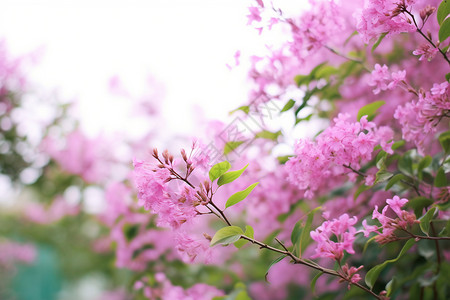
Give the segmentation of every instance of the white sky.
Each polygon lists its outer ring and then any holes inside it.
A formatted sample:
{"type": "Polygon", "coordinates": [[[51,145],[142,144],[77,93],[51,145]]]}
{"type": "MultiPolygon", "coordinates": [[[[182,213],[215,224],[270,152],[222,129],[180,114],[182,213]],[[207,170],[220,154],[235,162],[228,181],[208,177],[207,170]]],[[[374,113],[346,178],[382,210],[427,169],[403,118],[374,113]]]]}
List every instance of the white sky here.
{"type": "Polygon", "coordinates": [[[33,80],[49,88],[58,87],[62,98],[75,99],[80,103],[78,108],[83,118],[83,126],[92,136],[105,129],[112,130],[121,128],[131,121],[125,116],[126,104],[111,100],[108,90],[108,79],[117,74],[135,94],[140,95],[145,90],[146,78],[151,75],[165,86],[166,96],[162,111],[165,118],[179,121],[169,122],[170,130],[192,134],[197,116],[192,112],[192,103],[197,104],[210,119],[224,119],[228,112],[246,101],[247,95],[245,84],[247,62],[245,57],[257,53],[265,45],[254,29],[246,26],[249,1],[234,0],[197,0],[193,1],[179,0],[129,0],[125,1],[83,0],[74,1],[54,0],[0,0],[0,36],[6,39],[9,49],[14,53],[25,53],[37,49],[42,49],[43,56],[31,75],[33,80]],[[241,50],[243,67],[230,71],[225,63],[234,63],[234,52],[241,50]]]}

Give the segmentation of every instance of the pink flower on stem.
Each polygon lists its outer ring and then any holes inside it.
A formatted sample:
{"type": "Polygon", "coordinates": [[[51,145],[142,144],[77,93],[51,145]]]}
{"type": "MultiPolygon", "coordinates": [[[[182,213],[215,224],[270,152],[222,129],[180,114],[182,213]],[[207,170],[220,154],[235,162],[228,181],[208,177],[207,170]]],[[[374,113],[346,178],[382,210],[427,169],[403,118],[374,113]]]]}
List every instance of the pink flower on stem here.
{"type": "Polygon", "coordinates": [[[421,61],[424,59],[428,59],[426,60],[431,61],[438,52],[438,48],[435,48],[428,44],[422,44],[419,48],[413,51],[413,54],[418,56],[420,55],[419,61],[421,61]]]}
{"type": "Polygon", "coordinates": [[[374,94],[379,94],[380,92],[388,89],[388,85],[387,83],[390,79],[390,74],[386,65],[380,66],[379,64],[375,64],[374,70],[372,71],[371,76],[368,83],[371,86],[375,86],[375,88],[373,91],[374,94]]]}
{"type": "Polygon", "coordinates": [[[344,265],[343,265],[341,271],[342,269],[343,274],[342,275],[348,280],[342,279],[341,278],[339,282],[342,282],[349,281],[348,287],[350,290],[350,283],[356,284],[357,283],[362,279],[361,277],[357,272],[363,268],[362,264],[361,266],[357,268],[353,267],[353,266],[349,268],[350,267],[346,264],[344,265]]]}
{"type": "Polygon", "coordinates": [[[391,199],[386,199],[387,205],[383,208],[381,214],[378,210],[378,206],[376,206],[373,212],[372,219],[377,219],[382,226],[368,225],[365,219],[363,222],[364,229],[359,232],[363,232],[365,237],[368,237],[370,233],[374,232],[377,233],[375,240],[382,245],[399,239],[394,232],[399,229],[407,232],[409,227],[416,223],[419,223],[414,214],[401,208],[408,202],[408,199],[395,196],[391,199]],[[389,207],[398,217],[394,218],[387,216],[389,207]]]}
{"type": "Polygon", "coordinates": [[[314,231],[310,232],[310,237],[318,243],[318,244],[315,250],[317,252],[311,258],[324,257],[331,258],[339,262],[341,261],[344,255],[344,250],[351,254],[355,253],[353,249],[353,243],[355,239],[356,230],[354,226],[357,221],[356,217],[349,218],[348,214],[343,214],[337,219],[330,220],[326,221],[314,231]],[[330,239],[334,236],[336,238],[336,242],[330,239]]]}

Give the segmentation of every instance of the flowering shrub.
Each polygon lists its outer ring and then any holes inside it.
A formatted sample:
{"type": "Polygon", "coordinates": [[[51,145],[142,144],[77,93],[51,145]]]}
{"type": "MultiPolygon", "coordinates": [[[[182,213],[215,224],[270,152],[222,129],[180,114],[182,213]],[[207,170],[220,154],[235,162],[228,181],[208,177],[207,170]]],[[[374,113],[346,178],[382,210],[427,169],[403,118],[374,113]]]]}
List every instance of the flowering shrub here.
{"type": "Polygon", "coordinates": [[[300,16],[288,16],[272,2],[257,0],[249,9],[248,24],[262,34],[277,28],[289,34],[284,44],[271,47],[268,56],[251,58],[249,101],[231,113],[235,118],[229,126],[215,124],[209,128],[215,136],[196,140],[180,152],[147,148],[148,140],[133,143],[133,169],[122,177],[111,174],[119,162],[108,150],[113,148],[101,139],[89,139],[76,129],[60,145],[49,136],[41,143],[50,160],[36,185],[46,188],[56,177],[65,181],[45,196],[51,204],[23,213],[25,222],[49,226],[73,217],[86,217],[86,228],[96,228],[99,233],[81,237],[94,251],[88,255],[109,256],[117,269],[127,269],[133,276],[126,282],[113,282],[119,299],[445,299],[450,295],[449,209],[450,189],[449,67],[450,5],[448,1],[398,0],[359,1],[314,0],[300,16]],[[84,193],[99,187],[105,191],[103,212],[86,216],[82,209],[60,204],[69,189],[84,193]],[[274,106],[277,117],[294,120],[292,127],[308,132],[304,138],[291,137],[283,127],[275,131],[263,122],[274,106]],[[281,143],[291,150],[277,157],[281,143]],[[121,289],[128,283],[128,293],[121,289]]]}

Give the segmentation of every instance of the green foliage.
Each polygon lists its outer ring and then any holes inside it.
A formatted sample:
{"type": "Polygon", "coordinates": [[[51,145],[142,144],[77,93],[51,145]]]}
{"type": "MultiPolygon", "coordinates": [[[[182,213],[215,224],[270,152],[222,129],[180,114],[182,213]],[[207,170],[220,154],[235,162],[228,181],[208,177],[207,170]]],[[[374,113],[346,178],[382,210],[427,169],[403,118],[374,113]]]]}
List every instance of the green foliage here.
{"type": "Polygon", "coordinates": [[[291,155],[284,155],[286,156],[281,156],[277,157],[277,161],[278,160],[280,164],[284,164],[288,161],[290,157],[294,157],[291,155]]]}
{"type": "Polygon", "coordinates": [[[302,256],[302,253],[306,247],[310,244],[311,240],[310,235],[311,228],[314,216],[314,214],[322,209],[322,207],[318,207],[308,212],[306,221],[304,225],[302,224],[301,220],[296,223],[291,233],[291,241],[293,245],[293,252],[300,257],[302,256]]]}
{"type": "Polygon", "coordinates": [[[255,137],[258,138],[262,138],[271,140],[276,141],[281,134],[282,136],[282,132],[281,131],[273,132],[266,130],[264,130],[257,133],[256,133],[255,137]]]}
{"type": "Polygon", "coordinates": [[[231,167],[230,163],[228,161],[224,161],[214,165],[210,170],[209,173],[209,177],[211,181],[212,182],[227,172],[231,167]]]}
{"type": "Polygon", "coordinates": [[[448,185],[446,175],[444,170],[443,167],[440,167],[437,172],[436,175],[434,182],[434,186],[439,187],[444,187],[448,185]]]}
{"type": "MultiPolygon", "coordinates": [[[[254,238],[254,230],[251,226],[247,225],[246,224],[246,229],[244,235],[252,239],[254,238]]],[[[248,242],[248,240],[244,239],[241,238],[241,239],[234,243],[234,245],[238,248],[240,248],[248,242]]]]}
{"type": "Polygon", "coordinates": [[[393,186],[399,182],[403,180],[406,180],[408,177],[403,174],[399,173],[391,177],[388,182],[385,188],[386,191],[390,189],[393,186]]]}
{"type": "Polygon", "coordinates": [[[422,232],[428,236],[430,225],[431,220],[432,220],[437,209],[434,207],[433,207],[424,215],[419,219],[420,223],[421,224],[419,224],[422,231],[422,232]]]}
{"type": "Polygon", "coordinates": [[[385,101],[381,100],[380,101],[376,101],[362,107],[358,112],[357,117],[357,119],[359,122],[362,116],[367,115],[369,121],[373,120],[376,114],[376,112],[379,108],[385,104],[385,101]]]}
{"type": "Polygon", "coordinates": [[[232,171],[225,173],[219,177],[217,184],[220,186],[227,184],[232,182],[241,176],[241,174],[245,171],[248,166],[248,164],[243,168],[239,170],[233,171],[232,171]]]}
{"type": "Polygon", "coordinates": [[[216,233],[212,239],[210,243],[211,247],[216,245],[218,244],[227,245],[231,243],[233,243],[239,240],[242,235],[244,235],[244,233],[240,227],[236,226],[228,226],[222,228],[218,231],[216,233]]]}
{"type": "Polygon", "coordinates": [[[250,107],[248,106],[240,106],[240,107],[234,110],[229,113],[230,115],[238,111],[241,111],[245,113],[245,114],[249,114],[250,110],[250,107]]]}
{"type": "Polygon", "coordinates": [[[280,113],[283,112],[290,110],[293,106],[294,108],[295,102],[293,99],[290,99],[285,105],[280,112],[280,113]]]}
{"type": "Polygon", "coordinates": [[[227,142],[224,147],[224,155],[226,155],[230,153],[236,149],[237,148],[245,142],[243,141],[229,141],[231,142],[227,142]]]}
{"type": "Polygon", "coordinates": [[[266,282],[268,282],[267,277],[270,270],[272,266],[273,266],[282,260],[286,257],[288,256],[286,255],[281,255],[271,262],[266,272],[265,277],[266,282]]]}
{"type": "Polygon", "coordinates": [[[438,37],[439,35],[439,40],[441,43],[445,41],[450,35],[450,18],[446,18],[441,25],[440,29],[439,30],[438,37]]]}
{"type": "Polygon", "coordinates": [[[215,297],[211,299],[213,300],[252,300],[249,296],[247,292],[246,286],[243,283],[239,282],[234,286],[234,287],[233,291],[228,295],[219,297],[215,297]]]}
{"type": "Polygon", "coordinates": [[[227,208],[238,203],[246,198],[250,193],[259,183],[260,182],[258,182],[251,185],[244,190],[242,191],[240,191],[234,194],[228,199],[226,203],[225,208],[227,208]]]}
{"type": "Polygon", "coordinates": [[[379,37],[377,41],[376,41],[372,47],[371,52],[373,53],[380,44],[385,37],[386,37],[387,33],[382,33],[379,37]]]}
{"type": "Polygon", "coordinates": [[[367,273],[365,277],[365,281],[367,285],[370,289],[372,289],[379,275],[384,268],[390,263],[396,262],[399,258],[413,246],[415,242],[414,239],[409,239],[405,244],[396,258],[388,260],[374,267],[370,270],[367,273]]]}
{"type": "Polygon", "coordinates": [[[323,272],[319,272],[319,273],[315,275],[311,282],[310,287],[312,295],[314,295],[315,297],[316,291],[315,293],[315,288],[317,280],[324,274],[323,272]]]}
{"type": "Polygon", "coordinates": [[[410,199],[406,206],[413,209],[416,216],[418,217],[422,215],[422,213],[423,209],[433,204],[434,202],[433,200],[426,197],[421,196],[410,199]]]}
{"type": "Polygon", "coordinates": [[[448,0],[443,0],[440,4],[437,10],[437,17],[438,23],[441,27],[444,21],[450,13],[450,1],[448,0]]]}
{"type": "Polygon", "coordinates": [[[450,131],[443,132],[445,133],[440,134],[438,139],[445,153],[449,153],[450,151],[450,131]]]}

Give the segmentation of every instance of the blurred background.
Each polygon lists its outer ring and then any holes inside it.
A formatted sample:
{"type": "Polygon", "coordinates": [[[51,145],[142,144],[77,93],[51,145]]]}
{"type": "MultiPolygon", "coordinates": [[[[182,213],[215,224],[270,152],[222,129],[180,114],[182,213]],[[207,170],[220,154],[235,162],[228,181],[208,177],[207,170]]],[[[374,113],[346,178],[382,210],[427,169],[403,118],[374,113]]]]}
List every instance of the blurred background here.
{"type": "Polygon", "coordinates": [[[276,34],[261,36],[255,28],[247,26],[250,1],[197,0],[193,1],[173,0],[120,1],[2,0],[0,4],[0,272],[0,299],[127,299],[125,283],[132,282],[133,271],[115,268],[115,244],[108,252],[98,239],[105,234],[105,224],[111,226],[104,216],[108,211],[108,188],[114,182],[128,182],[132,158],[146,153],[154,146],[174,148],[189,143],[192,138],[202,137],[212,120],[230,121],[229,112],[247,102],[247,75],[252,54],[263,55],[270,45],[283,38],[276,34]]]}

